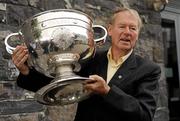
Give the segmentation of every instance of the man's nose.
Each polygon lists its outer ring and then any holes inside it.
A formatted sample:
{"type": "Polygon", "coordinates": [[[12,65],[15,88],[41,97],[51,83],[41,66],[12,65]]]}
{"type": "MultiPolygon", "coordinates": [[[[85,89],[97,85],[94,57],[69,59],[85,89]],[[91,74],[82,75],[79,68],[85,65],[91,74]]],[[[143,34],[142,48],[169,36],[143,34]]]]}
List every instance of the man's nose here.
{"type": "Polygon", "coordinates": [[[124,32],[125,32],[129,33],[130,31],[129,27],[125,27],[124,32]]]}
{"type": "Polygon", "coordinates": [[[124,32],[126,34],[130,34],[130,28],[129,27],[125,27],[124,32]]]}

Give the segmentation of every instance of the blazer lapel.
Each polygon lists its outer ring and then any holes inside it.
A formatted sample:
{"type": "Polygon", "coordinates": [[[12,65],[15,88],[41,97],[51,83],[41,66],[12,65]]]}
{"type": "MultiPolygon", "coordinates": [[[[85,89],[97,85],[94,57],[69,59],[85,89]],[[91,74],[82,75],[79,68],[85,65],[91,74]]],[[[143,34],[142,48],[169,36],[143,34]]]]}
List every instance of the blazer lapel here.
{"type": "Polygon", "coordinates": [[[100,67],[98,71],[99,75],[99,76],[103,77],[106,81],[107,75],[107,70],[108,62],[107,55],[107,51],[103,53],[100,59],[102,61],[99,63],[101,68],[100,67]]]}
{"type": "Polygon", "coordinates": [[[109,85],[110,84],[115,83],[120,83],[129,76],[130,76],[131,73],[133,73],[133,71],[136,67],[137,66],[134,52],[129,56],[129,57],[121,66],[116,72],[110,81],[109,85]]]}

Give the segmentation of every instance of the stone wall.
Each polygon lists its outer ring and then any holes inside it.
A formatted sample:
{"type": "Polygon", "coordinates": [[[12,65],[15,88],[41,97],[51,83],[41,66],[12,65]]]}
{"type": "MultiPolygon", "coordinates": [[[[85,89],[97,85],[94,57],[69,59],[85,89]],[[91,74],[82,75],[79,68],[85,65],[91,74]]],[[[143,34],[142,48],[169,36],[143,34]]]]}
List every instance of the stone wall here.
{"type": "MultiPolygon", "coordinates": [[[[42,105],[36,102],[33,97],[34,94],[18,87],[15,82],[16,78],[19,73],[18,71],[12,63],[10,55],[6,52],[4,42],[4,38],[9,34],[13,32],[17,32],[20,26],[25,20],[33,15],[42,11],[53,9],[64,8],[64,9],[71,8],[75,9],[80,10],[90,15],[94,20],[94,24],[106,25],[106,21],[114,8],[119,7],[126,5],[134,8],[139,11],[144,23],[143,29],[137,44],[136,51],[139,55],[154,61],[160,65],[162,69],[162,75],[159,81],[161,94],[159,98],[158,106],[154,120],[157,121],[168,121],[169,117],[167,105],[167,91],[164,73],[163,50],[163,44],[161,34],[161,20],[160,13],[155,11],[147,4],[147,0],[7,0],[3,1],[8,2],[6,5],[6,10],[0,10],[0,74],[0,121],[73,121],[74,116],[76,111],[77,104],[70,105],[64,106],[48,106],[42,105]]],[[[106,44],[102,49],[109,47],[109,39],[106,44]]]]}

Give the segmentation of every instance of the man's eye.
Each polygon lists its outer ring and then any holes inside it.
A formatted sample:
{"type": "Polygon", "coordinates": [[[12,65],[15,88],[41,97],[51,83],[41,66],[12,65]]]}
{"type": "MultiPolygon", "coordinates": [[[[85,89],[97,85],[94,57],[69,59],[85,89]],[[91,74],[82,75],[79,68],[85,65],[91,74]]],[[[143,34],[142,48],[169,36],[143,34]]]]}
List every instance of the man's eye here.
{"type": "Polygon", "coordinates": [[[132,27],[129,29],[136,31],[138,29],[136,27],[132,27]]]}
{"type": "Polygon", "coordinates": [[[121,27],[121,29],[126,27],[122,26],[119,26],[120,29],[121,27]]]}

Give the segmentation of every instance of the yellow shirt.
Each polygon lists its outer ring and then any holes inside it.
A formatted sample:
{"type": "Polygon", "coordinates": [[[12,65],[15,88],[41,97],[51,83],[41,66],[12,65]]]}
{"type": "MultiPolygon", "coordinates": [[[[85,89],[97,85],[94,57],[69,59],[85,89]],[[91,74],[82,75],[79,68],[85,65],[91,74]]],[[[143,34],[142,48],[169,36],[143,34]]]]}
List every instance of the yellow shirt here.
{"type": "Polygon", "coordinates": [[[122,64],[124,61],[125,63],[125,61],[131,54],[133,50],[133,49],[126,55],[119,58],[117,62],[114,61],[112,57],[111,48],[108,50],[107,56],[108,60],[107,78],[107,83],[109,83],[109,82],[115,73],[122,64]]]}

